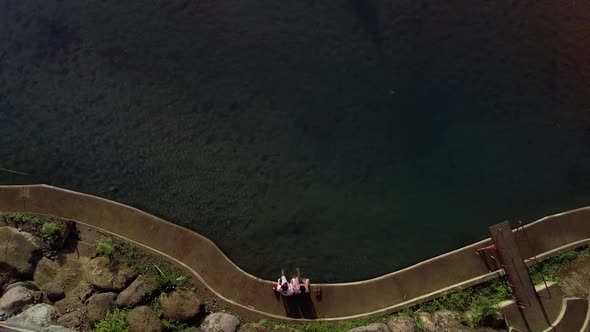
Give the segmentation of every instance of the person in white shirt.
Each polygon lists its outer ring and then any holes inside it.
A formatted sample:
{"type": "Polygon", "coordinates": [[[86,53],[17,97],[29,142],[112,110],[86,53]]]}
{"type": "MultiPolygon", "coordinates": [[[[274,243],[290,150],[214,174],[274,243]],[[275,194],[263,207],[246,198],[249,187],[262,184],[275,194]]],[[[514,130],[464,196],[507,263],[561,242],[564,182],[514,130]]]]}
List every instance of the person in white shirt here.
{"type": "Polygon", "coordinates": [[[287,278],[285,276],[284,270],[282,270],[281,273],[281,278],[279,278],[277,282],[276,289],[278,292],[284,296],[292,296],[294,293],[294,291],[291,283],[287,282],[287,278]]]}
{"type": "Polygon", "coordinates": [[[297,274],[297,275],[292,278],[291,281],[291,287],[295,295],[296,294],[309,293],[310,289],[310,282],[309,278],[301,278],[300,276],[301,274],[299,268],[296,268],[297,274]]]}

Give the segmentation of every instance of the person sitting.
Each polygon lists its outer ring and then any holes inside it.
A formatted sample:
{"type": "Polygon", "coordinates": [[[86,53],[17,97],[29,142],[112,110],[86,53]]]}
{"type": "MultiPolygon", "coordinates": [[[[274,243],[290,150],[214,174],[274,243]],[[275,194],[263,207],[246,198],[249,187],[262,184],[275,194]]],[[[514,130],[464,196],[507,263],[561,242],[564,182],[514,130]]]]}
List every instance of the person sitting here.
{"type": "Polygon", "coordinates": [[[310,282],[309,278],[301,278],[300,276],[301,274],[299,268],[296,268],[297,274],[297,275],[292,278],[291,281],[291,286],[295,294],[309,293],[310,289],[310,282]]]}
{"type": "Polygon", "coordinates": [[[287,282],[287,278],[285,276],[284,270],[282,270],[281,273],[281,278],[278,279],[277,284],[275,289],[282,295],[285,296],[291,296],[295,293],[292,287],[292,284],[287,282]]]}

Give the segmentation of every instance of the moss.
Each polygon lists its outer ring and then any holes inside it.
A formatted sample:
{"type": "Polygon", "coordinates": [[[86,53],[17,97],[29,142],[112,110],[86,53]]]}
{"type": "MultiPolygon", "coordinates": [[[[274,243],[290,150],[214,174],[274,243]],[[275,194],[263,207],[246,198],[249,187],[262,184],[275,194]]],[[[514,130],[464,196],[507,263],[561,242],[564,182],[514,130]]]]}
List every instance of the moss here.
{"type": "Polygon", "coordinates": [[[42,224],[40,231],[40,234],[43,240],[47,241],[51,246],[55,246],[58,242],[65,228],[65,224],[61,222],[57,222],[53,220],[49,220],[42,224]]]}
{"type": "Polygon", "coordinates": [[[122,311],[118,309],[114,309],[113,311],[108,311],[104,319],[98,322],[95,326],[95,332],[129,332],[129,328],[127,323],[125,319],[127,314],[126,311],[122,311]]]}

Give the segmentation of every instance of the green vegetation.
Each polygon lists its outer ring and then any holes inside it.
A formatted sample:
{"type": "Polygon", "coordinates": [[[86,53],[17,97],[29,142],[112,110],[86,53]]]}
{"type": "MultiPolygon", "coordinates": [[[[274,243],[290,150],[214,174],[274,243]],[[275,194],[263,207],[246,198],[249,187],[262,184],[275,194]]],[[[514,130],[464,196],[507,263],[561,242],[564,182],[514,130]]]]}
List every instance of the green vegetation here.
{"type": "Polygon", "coordinates": [[[181,269],[167,261],[155,255],[150,254],[145,251],[121,241],[119,241],[107,236],[102,236],[97,243],[96,252],[96,256],[104,256],[110,258],[113,264],[121,264],[125,265],[139,274],[152,277],[158,282],[158,289],[161,291],[168,291],[178,287],[185,287],[189,288],[194,287],[193,281],[181,269]]]}
{"type": "Polygon", "coordinates": [[[48,242],[52,246],[56,245],[59,240],[61,235],[64,230],[65,226],[62,222],[57,222],[53,220],[47,220],[41,227],[40,232],[42,239],[48,242]]]}
{"type": "Polygon", "coordinates": [[[103,256],[107,257],[112,258],[115,252],[117,243],[116,245],[115,241],[110,237],[106,236],[102,236],[97,242],[95,253],[98,256],[103,256]]]}
{"type": "MultiPolygon", "coordinates": [[[[222,312],[226,310],[227,306],[214,296],[210,295],[206,287],[199,283],[194,281],[186,272],[177,266],[158,256],[151,254],[145,250],[107,236],[102,236],[97,243],[96,255],[108,257],[113,265],[124,265],[141,275],[154,278],[157,282],[158,293],[172,290],[179,287],[183,287],[188,288],[194,291],[199,295],[203,302],[207,312],[222,312]]],[[[158,313],[159,308],[152,304],[157,298],[147,299],[152,301],[151,307],[158,313]]],[[[179,325],[169,321],[170,325],[179,325]]]]}
{"type": "Polygon", "coordinates": [[[580,258],[590,257],[590,247],[585,246],[573,250],[562,253],[554,257],[549,258],[537,264],[529,266],[529,272],[534,284],[539,284],[543,282],[543,276],[546,281],[559,281],[558,279],[557,273],[560,267],[564,264],[572,262],[580,258]]]}
{"type": "MultiPolygon", "coordinates": [[[[441,310],[449,310],[463,313],[461,320],[463,324],[474,327],[482,324],[485,320],[495,316],[498,309],[498,305],[501,301],[512,299],[512,294],[504,278],[500,277],[473,287],[454,292],[390,315],[384,315],[369,319],[363,320],[343,322],[324,322],[299,324],[293,323],[286,323],[264,320],[260,321],[261,324],[272,327],[288,327],[307,332],[343,332],[353,328],[379,322],[385,322],[396,316],[410,316],[416,321],[419,330],[423,331],[422,323],[418,318],[418,312],[427,312],[431,313],[441,310]]],[[[543,283],[543,276],[546,281],[558,281],[558,272],[561,266],[579,259],[590,257],[590,247],[586,246],[566,252],[528,267],[534,284],[543,283]]]]}
{"type": "Polygon", "coordinates": [[[53,248],[57,245],[66,226],[66,222],[60,219],[46,216],[19,213],[3,212],[0,215],[0,219],[9,225],[32,233],[38,236],[47,244],[49,248],[53,248]]]}
{"type": "Polygon", "coordinates": [[[43,225],[45,219],[49,219],[51,218],[38,216],[30,214],[17,213],[11,212],[2,212],[0,214],[1,218],[5,221],[14,223],[17,228],[22,225],[27,224],[33,225],[38,227],[43,225]]]}
{"type": "Polygon", "coordinates": [[[128,326],[125,320],[126,316],[126,311],[122,311],[118,309],[114,309],[113,311],[108,311],[104,319],[98,322],[95,327],[95,332],[129,332],[128,326]]]}

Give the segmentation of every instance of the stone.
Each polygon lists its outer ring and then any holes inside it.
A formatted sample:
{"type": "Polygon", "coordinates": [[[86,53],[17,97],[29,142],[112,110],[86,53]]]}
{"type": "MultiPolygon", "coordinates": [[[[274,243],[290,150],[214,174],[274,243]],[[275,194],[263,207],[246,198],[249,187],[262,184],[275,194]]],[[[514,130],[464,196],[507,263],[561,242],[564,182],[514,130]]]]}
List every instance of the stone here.
{"type": "Polygon", "coordinates": [[[433,314],[433,318],[435,323],[435,330],[438,332],[470,332],[474,330],[467,326],[463,325],[460,321],[461,317],[461,313],[445,310],[441,310],[443,311],[438,311],[433,314]]]}
{"type": "Polygon", "coordinates": [[[22,286],[19,286],[8,289],[0,299],[0,315],[9,316],[19,311],[26,305],[34,302],[34,291],[30,289],[26,288],[22,286]]]}
{"type": "Polygon", "coordinates": [[[435,320],[434,319],[432,315],[432,314],[425,312],[419,312],[418,315],[418,319],[421,321],[423,329],[424,332],[436,332],[435,320]]]}
{"type": "Polygon", "coordinates": [[[59,301],[65,297],[65,294],[63,289],[59,284],[55,283],[47,283],[42,287],[45,294],[50,301],[53,302],[59,301]]]}
{"type": "Polygon", "coordinates": [[[151,295],[155,291],[157,287],[157,283],[154,279],[143,276],[138,276],[133,282],[118,295],[116,302],[117,305],[121,307],[130,306],[134,305],[139,302],[145,297],[151,295]]]}
{"type": "Polygon", "coordinates": [[[87,311],[86,316],[88,323],[92,324],[101,320],[105,317],[109,309],[112,309],[114,306],[114,302],[117,297],[117,293],[109,292],[107,293],[101,293],[92,295],[88,300],[86,307],[87,311]]]}
{"type": "Polygon", "coordinates": [[[162,323],[154,312],[150,307],[146,306],[140,306],[133,309],[128,312],[126,317],[126,321],[129,326],[129,332],[161,332],[163,328],[162,323]]]}
{"type": "Polygon", "coordinates": [[[23,287],[33,291],[39,291],[41,290],[35,282],[27,281],[17,281],[19,282],[15,282],[6,286],[4,290],[5,292],[13,288],[18,287],[23,287]]]}
{"type": "Polygon", "coordinates": [[[201,323],[200,328],[203,332],[235,332],[237,329],[240,323],[239,319],[235,316],[225,313],[212,313],[205,317],[204,321],[201,323]]]}
{"type": "Polygon", "coordinates": [[[84,271],[84,280],[93,286],[99,289],[118,291],[123,290],[136,276],[136,274],[125,268],[114,268],[110,266],[110,260],[105,257],[96,257],[89,261],[84,271]]]}
{"type": "Polygon", "coordinates": [[[164,293],[159,296],[158,301],[164,316],[169,319],[184,321],[189,321],[198,317],[202,311],[202,304],[196,293],[186,288],[178,288],[170,292],[164,293]]]}
{"type": "Polygon", "coordinates": [[[90,284],[84,281],[81,281],[72,291],[73,295],[74,293],[80,301],[85,302],[92,294],[94,290],[90,284]]]}
{"type": "Polygon", "coordinates": [[[59,279],[58,277],[60,273],[61,269],[60,265],[56,262],[50,259],[43,257],[37,264],[35,271],[33,275],[33,279],[40,285],[44,285],[48,283],[52,283],[59,279]]]}
{"type": "Polygon", "coordinates": [[[85,314],[83,310],[75,310],[70,312],[62,314],[57,320],[57,324],[74,330],[83,331],[88,330],[88,324],[86,323],[86,319],[85,314]]]}
{"type": "Polygon", "coordinates": [[[65,327],[57,325],[50,325],[42,330],[42,332],[76,332],[75,330],[69,329],[65,327]]]}
{"type": "Polygon", "coordinates": [[[35,269],[36,264],[42,256],[41,245],[41,241],[30,233],[22,232],[15,228],[6,226],[0,228],[0,265],[1,269],[11,271],[22,276],[31,276],[35,269]]]}
{"type": "Polygon", "coordinates": [[[386,324],[380,323],[375,323],[365,326],[359,327],[349,330],[349,332],[391,332],[386,324]]]}
{"type": "Polygon", "coordinates": [[[25,328],[34,330],[38,330],[42,327],[46,327],[50,325],[55,322],[55,318],[57,314],[57,310],[50,305],[46,304],[37,304],[30,307],[19,314],[6,320],[6,323],[17,326],[25,328]]]}
{"type": "Polygon", "coordinates": [[[401,317],[396,317],[389,320],[386,324],[391,331],[400,332],[420,332],[417,325],[413,318],[406,316],[399,316],[401,317]]]}
{"type": "Polygon", "coordinates": [[[192,327],[188,328],[180,331],[183,332],[202,332],[202,330],[200,328],[196,327],[192,327]]]}

